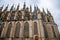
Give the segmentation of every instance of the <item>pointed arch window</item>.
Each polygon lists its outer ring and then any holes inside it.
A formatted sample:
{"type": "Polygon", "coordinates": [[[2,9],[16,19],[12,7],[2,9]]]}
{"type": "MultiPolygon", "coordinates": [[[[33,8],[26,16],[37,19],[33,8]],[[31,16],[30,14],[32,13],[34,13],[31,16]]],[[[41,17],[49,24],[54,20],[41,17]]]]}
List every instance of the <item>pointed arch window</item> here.
{"type": "Polygon", "coordinates": [[[35,35],[38,34],[37,24],[38,23],[34,22],[34,33],[35,35]]]}
{"type": "Polygon", "coordinates": [[[10,37],[10,34],[12,26],[12,22],[10,22],[7,29],[6,36],[6,37],[10,37]]]}
{"type": "Polygon", "coordinates": [[[56,37],[56,35],[53,27],[52,25],[53,36],[56,37]]]}
{"type": "Polygon", "coordinates": [[[24,37],[28,38],[29,36],[29,23],[27,21],[24,25],[24,37]]]}
{"type": "Polygon", "coordinates": [[[46,28],[43,24],[44,32],[45,38],[48,38],[48,33],[46,28]]]}
{"type": "Polygon", "coordinates": [[[2,24],[0,24],[1,25],[0,28],[0,38],[4,27],[4,23],[2,24]]]}
{"type": "Polygon", "coordinates": [[[20,24],[19,21],[16,25],[16,27],[14,37],[19,37],[20,31],[20,24]]]}

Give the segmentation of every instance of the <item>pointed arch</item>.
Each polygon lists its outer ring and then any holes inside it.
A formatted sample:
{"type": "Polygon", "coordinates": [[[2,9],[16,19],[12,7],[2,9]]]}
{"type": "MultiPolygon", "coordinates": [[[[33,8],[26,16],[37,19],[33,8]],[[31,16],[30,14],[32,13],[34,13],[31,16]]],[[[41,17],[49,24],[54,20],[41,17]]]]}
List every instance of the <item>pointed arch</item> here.
{"type": "Polygon", "coordinates": [[[10,37],[11,27],[12,27],[12,23],[11,21],[8,25],[7,32],[6,33],[6,37],[10,37]]]}
{"type": "Polygon", "coordinates": [[[27,22],[25,23],[24,24],[24,37],[28,38],[29,36],[29,23],[27,22]]]}
{"type": "Polygon", "coordinates": [[[19,21],[16,25],[16,27],[14,37],[19,37],[20,29],[20,24],[19,21]]]}
{"type": "Polygon", "coordinates": [[[38,33],[37,22],[34,22],[34,35],[37,35],[38,33]]]}

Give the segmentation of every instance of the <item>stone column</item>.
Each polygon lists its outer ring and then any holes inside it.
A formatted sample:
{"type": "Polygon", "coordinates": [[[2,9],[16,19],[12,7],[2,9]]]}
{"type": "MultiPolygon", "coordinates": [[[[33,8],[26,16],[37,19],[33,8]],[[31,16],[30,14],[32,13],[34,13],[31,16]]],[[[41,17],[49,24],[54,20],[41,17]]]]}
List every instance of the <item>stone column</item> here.
{"type": "Polygon", "coordinates": [[[43,24],[41,20],[39,20],[40,24],[41,36],[41,40],[45,40],[44,37],[44,33],[43,24]]]}
{"type": "Polygon", "coordinates": [[[37,23],[38,30],[38,34],[39,40],[42,40],[40,39],[41,35],[41,31],[40,26],[40,21],[38,19],[37,21],[38,25],[37,23]]]}
{"type": "Polygon", "coordinates": [[[30,39],[33,38],[33,21],[31,19],[29,22],[29,36],[30,38],[28,39],[32,40],[30,39]]]}
{"type": "Polygon", "coordinates": [[[10,32],[10,37],[14,37],[15,30],[16,26],[16,22],[12,22],[11,33],[10,32]]]}

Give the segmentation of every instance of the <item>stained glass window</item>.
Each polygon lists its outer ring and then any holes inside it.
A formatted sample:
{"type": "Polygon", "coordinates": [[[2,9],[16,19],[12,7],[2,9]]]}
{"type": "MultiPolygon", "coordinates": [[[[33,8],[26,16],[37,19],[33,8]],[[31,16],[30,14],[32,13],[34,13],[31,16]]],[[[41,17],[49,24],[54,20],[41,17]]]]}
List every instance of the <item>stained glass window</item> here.
{"type": "Polygon", "coordinates": [[[28,38],[29,36],[29,23],[27,21],[24,25],[24,37],[28,38]]]}
{"type": "Polygon", "coordinates": [[[38,23],[34,22],[34,33],[35,35],[38,34],[37,24],[38,23]]]}
{"type": "Polygon", "coordinates": [[[19,21],[16,25],[15,33],[14,37],[19,37],[20,28],[20,24],[19,21]]]}

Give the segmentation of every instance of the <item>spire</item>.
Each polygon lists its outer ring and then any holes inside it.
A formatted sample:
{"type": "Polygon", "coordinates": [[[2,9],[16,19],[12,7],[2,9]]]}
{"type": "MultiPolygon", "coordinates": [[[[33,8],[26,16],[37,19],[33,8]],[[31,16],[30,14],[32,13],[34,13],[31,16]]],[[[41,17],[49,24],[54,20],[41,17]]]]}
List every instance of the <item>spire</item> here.
{"type": "Polygon", "coordinates": [[[8,4],[4,10],[5,11],[7,11],[9,4],[8,4]]]}
{"type": "Polygon", "coordinates": [[[39,10],[38,6],[37,5],[37,10],[39,10]]]}
{"type": "Polygon", "coordinates": [[[47,9],[47,13],[51,15],[50,11],[47,9]]]}
{"type": "Polygon", "coordinates": [[[40,12],[40,10],[37,5],[37,11],[40,12]]]}
{"type": "Polygon", "coordinates": [[[32,12],[32,8],[30,4],[30,12],[32,12]]]}
{"type": "Polygon", "coordinates": [[[19,5],[18,3],[17,10],[19,10],[19,5]]]}
{"type": "Polygon", "coordinates": [[[50,13],[48,9],[47,8],[47,13],[50,13]]]}
{"type": "Polygon", "coordinates": [[[26,11],[29,11],[29,8],[27,6],[26,11]]]}
{"type": "Polygon", "coordinates": [[[44,7],[43,9],[44,14],[45,12],[44,7]]]}
{"type": "Polygon", "coordinates": [[[36,6],[34,4],[34,10],[36,10],[36,6]]]}
{"type": "Polygon", "coordinates": [[[34,7],[34,12],[38,11],[37,10],[35,4],[34,7]]]}
{"type": "Polygon", "coordinates": [[[26,3],[24,1],[23,9],[27,8],[26,7],[26,3]]]}
{"type": "Polygon", "coordinates": [[[40,10],[37,5],[37,10],[40,11],[40,10]]]}
{"type": "Polygon", "coordinates": [[[14,3],[11,7],[10,11],[12,11],[12,9],[13,11],[14,3]]]}
{"type": "Polygon", "coordinates": [[[4,5],[3,4],[0,8],[0,11],[2,11],[4,5]]]}

